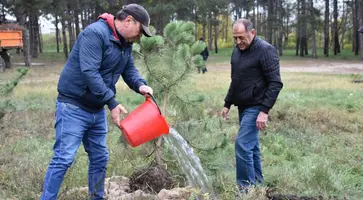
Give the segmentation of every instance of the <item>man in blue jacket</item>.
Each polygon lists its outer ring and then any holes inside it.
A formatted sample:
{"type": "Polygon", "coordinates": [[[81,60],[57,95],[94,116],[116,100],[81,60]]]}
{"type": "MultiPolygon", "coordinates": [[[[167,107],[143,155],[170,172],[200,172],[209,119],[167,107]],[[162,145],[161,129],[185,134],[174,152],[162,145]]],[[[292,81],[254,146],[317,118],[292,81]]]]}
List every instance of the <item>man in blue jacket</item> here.
{"type": "Polygon", "coordinates": [[[129,4],[114,16],[106,13],[100,16],[97,22],[90,25],[80,33],[62,72],[58,84],[58,95],[56,105],[56,137],[53,149],[54,153],[45,176],[41,200],[56,199],[66,171],[71,165],[82,141],[89,158],[88,182],[89,190],[89,199],[103,199],[104,191],[104,182],[108,157],[108,151],[106,145],[107,125],[106,112],[103,106],[107,105],[111,112],[113,123],[119,127],[121,114],[127,113],[126,109],[115,100],[116,84],[120,76],[131,89],[138,93],[145,95],[152,94],[153,90],[148,86],[134,65],[132,54],[132,41],[140,39],[143,34],[149,38],[151,34],[148,28],[150,21],[149,14],[142,6],[135,4],[129,4]]]}

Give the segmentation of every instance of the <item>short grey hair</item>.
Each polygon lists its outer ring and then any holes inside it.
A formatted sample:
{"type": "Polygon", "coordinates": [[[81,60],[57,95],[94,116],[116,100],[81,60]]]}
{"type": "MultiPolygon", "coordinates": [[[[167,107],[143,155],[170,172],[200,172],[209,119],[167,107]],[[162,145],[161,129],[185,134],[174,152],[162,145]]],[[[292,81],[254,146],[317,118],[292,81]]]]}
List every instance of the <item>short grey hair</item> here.
{"type": "Polygon", "coordinates": [[[233,26],[234,26],[238,24],[240,25],[240,24],[244,25],[244,26],[247,31],[247,32],[251,32],[253,28],[253,24],[250,20],[246,19],[242,19],[244,18],[240,19],[237,19],[237,20],[233,22],[233,26]]]}

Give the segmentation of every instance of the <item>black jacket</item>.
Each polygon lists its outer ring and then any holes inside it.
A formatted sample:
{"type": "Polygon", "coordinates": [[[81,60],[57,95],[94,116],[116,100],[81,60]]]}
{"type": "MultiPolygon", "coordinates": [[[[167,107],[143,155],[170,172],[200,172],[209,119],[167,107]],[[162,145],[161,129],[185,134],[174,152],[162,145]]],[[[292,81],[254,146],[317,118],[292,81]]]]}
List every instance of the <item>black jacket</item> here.
{"type": "Polygon", "coordinates": [[[205,61],[208,59],[209,55],[208,48],[206,47],[200,54],[203,58],[204,62],[205,61]]]}
{"type": "Polygon", "coordinates": [[[277,51],[274,47],[265,41],[255,36],[249,48],[245,50],[241,50],[237,47],[234,48],[231,59],[231,77],[232,81],[231,81],[228,93],[225,99],[225,107],[229,108],[233,104],[241,108],[260,105],[263,112],[268,113],[273,106],[283,85],[281,80],[280,71],[279,59],[277,51]]]}

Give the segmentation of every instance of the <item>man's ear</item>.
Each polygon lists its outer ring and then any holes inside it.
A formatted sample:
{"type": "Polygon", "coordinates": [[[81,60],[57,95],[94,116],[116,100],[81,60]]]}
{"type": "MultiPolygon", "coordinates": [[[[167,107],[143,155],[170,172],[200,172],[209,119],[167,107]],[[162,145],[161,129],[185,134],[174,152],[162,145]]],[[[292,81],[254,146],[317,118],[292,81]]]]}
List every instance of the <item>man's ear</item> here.
{"type": "Polygon", "coordinates": [[[256,30],[254,29],[252,29],[251,32],[254,37],[256,34],[256,30]]]}

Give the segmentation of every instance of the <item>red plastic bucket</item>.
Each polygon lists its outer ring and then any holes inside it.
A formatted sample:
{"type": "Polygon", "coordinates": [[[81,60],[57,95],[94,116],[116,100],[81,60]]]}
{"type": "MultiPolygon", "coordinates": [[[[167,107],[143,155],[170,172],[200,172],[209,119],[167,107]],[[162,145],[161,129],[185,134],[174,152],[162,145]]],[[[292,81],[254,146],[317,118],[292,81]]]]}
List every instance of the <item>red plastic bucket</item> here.
{"type": "Polygon", "coordinates": [[[135,147],[147,142],[164,134],[169,134],[169,128],[167,123],[153,97],[147,97],[145,102],[133,111],[123,119],[120,123],[121,130],[122,130],[126,139],[131,146],[135,147]]]}

